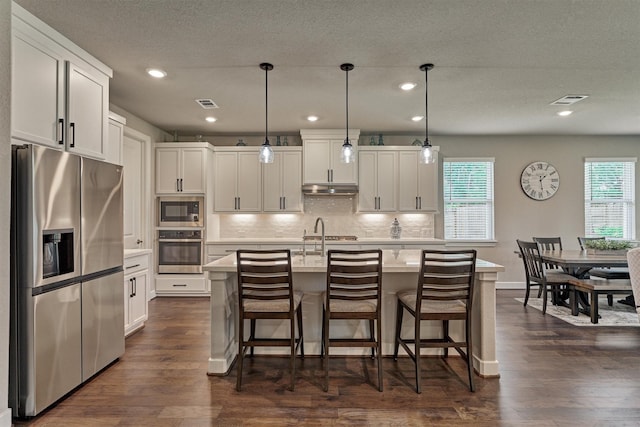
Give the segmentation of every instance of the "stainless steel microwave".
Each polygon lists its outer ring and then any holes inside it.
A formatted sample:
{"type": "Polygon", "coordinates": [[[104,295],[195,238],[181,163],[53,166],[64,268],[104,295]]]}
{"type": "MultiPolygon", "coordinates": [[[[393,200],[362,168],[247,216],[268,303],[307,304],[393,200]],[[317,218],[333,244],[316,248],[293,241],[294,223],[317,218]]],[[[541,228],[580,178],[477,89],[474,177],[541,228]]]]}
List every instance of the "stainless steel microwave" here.
{"type": "Polygon", "coordinates": [[[204,197],[187,197],[178,196],[174,197],[158,197],[158,226],[163,227],[203,227],[204,201],[204,197]]]}

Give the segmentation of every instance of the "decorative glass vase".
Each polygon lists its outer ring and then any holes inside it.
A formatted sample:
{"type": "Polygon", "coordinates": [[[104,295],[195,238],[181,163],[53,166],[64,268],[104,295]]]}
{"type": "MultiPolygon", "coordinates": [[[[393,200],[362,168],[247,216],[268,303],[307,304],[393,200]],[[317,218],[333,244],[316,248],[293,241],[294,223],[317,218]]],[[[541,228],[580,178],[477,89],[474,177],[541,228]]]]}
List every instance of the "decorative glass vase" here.
{"type": "Polygon", "coordinates": [[[390,228],[390,235],[391,239],[400,239],[401,237],[402,228],[397,218],[394,218],[394,220],[390,228]]]}

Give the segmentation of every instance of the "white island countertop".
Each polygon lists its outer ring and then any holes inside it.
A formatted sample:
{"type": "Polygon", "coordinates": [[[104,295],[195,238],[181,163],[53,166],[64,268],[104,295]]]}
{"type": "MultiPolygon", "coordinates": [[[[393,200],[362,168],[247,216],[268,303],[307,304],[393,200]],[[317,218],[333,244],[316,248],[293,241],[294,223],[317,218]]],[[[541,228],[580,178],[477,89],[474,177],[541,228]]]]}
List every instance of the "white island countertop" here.
{"type": "MultiPolygon", "coordinates": [[[[336,245],[381,244],[396,244],[400,245],[404,244],[417,245],[445,245],[447,240],[432,238],[410,238],[394,239],[382,237],[358,237],[357,240],[327,240],[326,244],[336,245]]],[[[287,238],[224,238],[212,240],[207,240],[205,244],[283,244],[302,245],[302,237],[295,238],[291,237],[287,238]]],[[[307,244],[313,244],[314,241],[308,239],[307,244]]]]}
{"type": "MultiPolygon", "coordinates": [[[[411,249],[405,249],[401,250],[383,250],[383,273],[397,273],[418,272],[420,262],[421,250],[411,249]]],[[[294,255],[292,258],[292,272],[326,272],[327,266],[326,257],[322,257],[318,255],[294,255]]],[[[217,260],[203,266],[203,271],[218,272],[236,272],[236,254],[232,253],[217,260]]],[[[483,272],[495,272],[504,271],[504,266],[484,260],[478,259],[476,263],[476,270],[478,273],[483,272]]]]}

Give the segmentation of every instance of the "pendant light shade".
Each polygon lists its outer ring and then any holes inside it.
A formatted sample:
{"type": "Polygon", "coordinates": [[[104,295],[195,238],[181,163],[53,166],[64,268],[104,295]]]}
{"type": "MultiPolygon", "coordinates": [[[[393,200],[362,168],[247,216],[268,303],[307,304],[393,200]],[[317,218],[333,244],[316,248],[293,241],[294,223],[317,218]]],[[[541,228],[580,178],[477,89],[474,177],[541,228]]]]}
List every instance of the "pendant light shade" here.
{"type": "Polygon", "coordinates": [[[434,68],[434,64],[424,64],[420,66],[420,70],[425,71],[425,139],[422,146],[420,158],[420,163],[426,164],[433,163],[434,161],[432,150],[432,146],[429,140],[428,125],[428,71],[434,68]]]}
{"type": "Polygon", "coordinates": [[[268,72],[274,68],[272,64],[268,63],[261,63],[260,68],[265,71],[265,139],[260,149],[259,154],[259,161],[262,163],[273,163],[274,159],[274,154],[268,138],[268,72]]]}
{"type": "Polygon", "coordinates": [[[342,163],[351,163],[355,162],[355,155],[352,144],[349,139],[349,124],[348,117],[349,119],[348,86],[348,72],[354,69],[354,65],[349,63],[345,63],[340,66],[341,70],[345,71],[346,77],[346,134],[344,142],[342,147],[341,158],[342,163]]]}

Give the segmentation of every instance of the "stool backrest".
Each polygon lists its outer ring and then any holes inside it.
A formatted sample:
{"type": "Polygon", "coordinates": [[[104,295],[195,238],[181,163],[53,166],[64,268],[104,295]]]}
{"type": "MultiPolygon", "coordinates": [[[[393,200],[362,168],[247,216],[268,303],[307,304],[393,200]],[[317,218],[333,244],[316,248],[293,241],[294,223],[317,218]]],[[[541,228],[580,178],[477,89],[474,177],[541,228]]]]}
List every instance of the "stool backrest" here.
{"type": "Polygon", "coordinates": [[[471,310],[475,274],[476,250],[468,250],[446,251],[440,250],[422,250],[421,266],[418,278],[418,285],[416,305],[416,311],[420,313],[422,300],[447,301],[459,300],[466,302],[467,310],[471,310]]]}
{"type": "Polygon", "coordinates": [[[257,300],[273,300],[288,299],[291,313],[294,309],[293,302],[291,259],[290,250],[237,250],[237,259],[238,296],[241,302],[240,307],[243,307],[242,301],[246,299],[257,300]]]}
{"type": "Polygon", "coordinates": [[[327,303],[330,308],[330,300],[335,299],[356,301],[369,300],[377,300],[379,308],[381,299],[382,267],[382,250],[329,250],[327,256],[327,303]]]}

